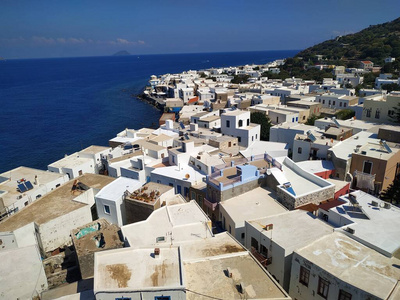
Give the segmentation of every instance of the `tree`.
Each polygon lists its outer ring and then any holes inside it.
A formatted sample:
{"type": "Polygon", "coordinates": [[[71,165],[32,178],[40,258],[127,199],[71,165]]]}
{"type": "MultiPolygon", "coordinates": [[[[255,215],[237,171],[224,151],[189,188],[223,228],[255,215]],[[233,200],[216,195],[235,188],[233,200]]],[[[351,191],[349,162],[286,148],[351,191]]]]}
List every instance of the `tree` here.
{"type": "Polygon", "coordinates": [[[395,83],[390,83],[392,84],[382,84],[381,88],[383,89],[381,90],[385,90],[389,93],[393,91],[399,91],[400,89],[400,85],[399,85],[395,83]]]}
{"type": "Polygon", "coordinates": [[[394,180],[388,187],[385,191],[381,192],[380,197],[382,200],[395,204],[399,204],[400,202],[400,174],[398,174],[395,178],[394,180]]]}
{"type": "Polygon", "coordinates": [[[272,125],[269,118],[264,113],[260,112],[252,112],[250,116],[250,121],[253,123],[259,124],[261,125],[260,134],[260,139],[264,141],[269,141],[269,138],[270,128],[272,125]]]}
{"type": "Polygon", "coordinates": [[[305,124],[308,125],[309,125],[313,126],[315,122],[315,120],[319,119],[317,118],[319,117],[314,114],[313,114],[311,115],[310,115],[305,124]]]}
{"type": "Polygon", "coordinates": [[[355,116],[355,111],[354,111],[350,109],[343,109],[336,113],[335,116],[336,118],[342,120],[346,120],[351,118],[355,116]]]}
{"type": "Polygon", "coordinates": [[[398,107],[393,107],[394,111],[394,114],[391,116],[390,116],[393,120],[393,122],[398,123],[400,123],[400,101],[398,104],[398,107]]]}

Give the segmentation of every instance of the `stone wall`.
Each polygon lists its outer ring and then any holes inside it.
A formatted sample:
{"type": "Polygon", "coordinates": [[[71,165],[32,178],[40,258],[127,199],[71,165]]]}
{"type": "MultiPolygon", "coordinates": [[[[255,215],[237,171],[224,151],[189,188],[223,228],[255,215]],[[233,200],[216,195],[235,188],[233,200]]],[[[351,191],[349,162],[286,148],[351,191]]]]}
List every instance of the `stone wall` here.
{"type": "Polygon", "coordinates": [[[154,203],[154,205],[143,202],[126,199],[125,201],[126,224],[129,224],[145,220],[149,217],[152,212],[157,209],[160,208],[160,204],[159,199],[154,203]]]}
{"type": "Polygon", "coordinates": [[[307,204],[311,203],[319,205],[323,201],[334,198],[335,186],[330,186],[332,187],[325,188],[303,196],[297,197],[288,193],[283,189],[279,187],[277,189],[277,194],[278,200],[283,205],[290,210],[293,210],[298,207],[307,204]]]}

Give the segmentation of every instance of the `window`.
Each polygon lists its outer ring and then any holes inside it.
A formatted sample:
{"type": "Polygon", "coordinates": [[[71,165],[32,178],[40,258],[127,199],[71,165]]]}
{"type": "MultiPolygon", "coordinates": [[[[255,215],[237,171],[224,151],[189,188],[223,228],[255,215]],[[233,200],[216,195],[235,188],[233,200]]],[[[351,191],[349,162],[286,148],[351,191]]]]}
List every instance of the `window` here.
{"type": "Polygon", "coordinates": [[[256,140],[258,138],[258,134],[256,134],[256,140]]]}
{"type": "Polygon", "coordinates": [[[83,175],[83,174],[82,170],[79,170],[78,174],[79,172],[79,176],[83,175]]]}
{"type": "Polygon", "coordinates": [[[301,265],[300,270],[299,282],[308,287],[309,282],[310,270],[302,266],[301,265]]]}
{"type": "Polygon", "coordinates": [[[375,114],[375,118],[378,119],[380,118],[380,111],[381,110],[377,109],[375,114]]]}
{"type": "Polygon", "coordinates": [[[104,205],[104,211],[106,214],[110,214],[110,206],[108,205],[104,205]]]}
{"type": "Polygon", "coordinates": [[[192,200],[196,199],[196,194],[193,190],[191,193],[191,198],[192,200]]]}
{"type": "Polygon", "coordinates": [[[202,206],[203,199],[202,195],[197,195],[197,201],[200,206],[201,208],[202,206]]]}
{"type": "Polygon", "coordinates": [[[243,125],[243,121],[241,120],[239,120],[238,125],[238,127],[242,127],[243,125]]]}
{"type": "Polygon", "coordinates": [[[58,184],[57,183],[56,188],[60,186],[62,184],[58,184]]]}
{"type": "Polygon", "coordinates": [[[36,197],[36,199],[38,199],[43,195],[40,194],[39,193],[36,197]]]}
{"type": "Polygon", "coordinates": [[[155,296],[154,300],[171,300],[171,297],[169,296],[155,296]]]}
{"type": "Polygon", "coordinates": [[[129,298],[127,297],[121,297],[119,298],[115,298],[115,300],[131,300],[130,296],[129,298]]]}
{"type": "Polygon", "coordinates": [[[329,100],[328,103],[328,105],[331,105],[331,100],[329,100]]]}
{"type": "Polygon", "coordinates": [[[346,107],[347,107],[347,103],[344,103],[343,106],[346,107]]]}
{"type": "Polygon", "coordinates": [[[305,118],[307,117],[303,116],[303,120],[307,119],[305,118]]]}
{"type": "Polygon", "coordinates": [[[323,99],[322,104],[325,104],[325,100],[324,101],[323,99]]]}
{"type": "Polygon", "coordinates": [[[175,156],[172,155],[171,158],[172,156],[172,163],[175,163],[175,156]]]}
{"type": "Polygon", "coordinates": [[[247,126],[251,125],[250,124],[250,119],[247,119],[247,126]]]}
{"type": "Polygon", "coordinates": [[[229,232],[231,235],[231,225],[229,225],[229,232]]]}
{"type": "Polygon", "coordinates": [[[335,102],[334,100],[332,104],[335,105],[336,100],[335,102]]]}
{"type": "Polygon", "coordinates": [[[370,118],[371,116],[371,109],[367,109],[366,112],[366,117],[370,118]]]}
{"type": "Polygon", "coordinates": [[[184,196],[187,197],[189,193],[189,188],[188,187],[184,187],[184,196]]]}
{"type": "Polygon", "coordinates": [[[254,136],[252,136],[252,141],[254,141],[254,136]]]}
{"type": "Polygon", "coordinates": [[[251,247],[256,248],[254,249],[258,251],[258,241],[254,238],[252,236],[251,241],[251,247]]]}
{"type": "Polygon", "coordinates": [[[299,147],[297,152],[299,153],[297,154],[301,154],[302,153],[302,149],[303,148],[299,147]]]}
{"type": "Polygon", "coordinates": [[[329,282],[326,280],[320,277],[319,276],[318,289],[318,295],[319,295],[324,298],[327,299],[329,288],[329,282]]]}
{"type": "Polygon", "coordinates": [[[349,293],[342,290],[341,291],[340,289],[339,296],[338,300],[350,300],[352,299],[352,295],[349,293]]]}
{"type": "Polygon", "coordinates": [[[264,245],[260,244],[260,252],[264,257],[268,257],[268,250],[264,245]]]}
{"type": "Polygon", "coordinates": [[[371,174],[372,168],[372,162],[368,161],[364,161],[363,166],[363,173],[371,174]]]}
{"type": "Polygon", "coordinates": [[[241,233],[241,239],[244,240],[245,238],[245,233],[241,233]]]}
{"type": "Polygon", "coordinates": [[[238,141],[240,144],[241,141],[241,137],[238,137],[238,141]]]}
{"type": "Polygon", "coordinates": [[[24,204],[26,207],[28,205],[28,201],[27,200],[24,204]]]}
{"type": "Polygon", "coordinates": [[[228,127],[229,129],[230,125],[230,121],[228,120],[226,120],[226,127],[228,127]]]}
{"type": "Polygon", "coordinates": [[[342,107],[342,102],[339,102],[339,106],[342,107]]]}
{"type": "Polygon", "coordinates": [[[388,110],[388,116],[393,116],[394,114],[394,110],[388,110]]]}

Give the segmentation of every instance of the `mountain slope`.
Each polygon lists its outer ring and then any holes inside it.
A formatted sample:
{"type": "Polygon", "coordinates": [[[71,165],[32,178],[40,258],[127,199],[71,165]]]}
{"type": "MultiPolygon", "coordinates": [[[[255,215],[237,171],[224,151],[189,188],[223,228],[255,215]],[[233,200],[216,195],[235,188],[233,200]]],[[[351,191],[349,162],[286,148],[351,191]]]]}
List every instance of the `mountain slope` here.
{"type": "Polygon", "coordinates": [[[295,56],[299,57],[303,57],[305,60],[312,59],[317,55],[322,55],[331,60],[343,60],[345,63],[356,60],[370,60],[379,65],[383,65],[385,58],[390,56],[396,58],[396,60],[400,60],[400,17],[392,21],[377,25],[373,25],[357,33],[338,37],[334,39],[323,42],[300,52],[295,56]]]}

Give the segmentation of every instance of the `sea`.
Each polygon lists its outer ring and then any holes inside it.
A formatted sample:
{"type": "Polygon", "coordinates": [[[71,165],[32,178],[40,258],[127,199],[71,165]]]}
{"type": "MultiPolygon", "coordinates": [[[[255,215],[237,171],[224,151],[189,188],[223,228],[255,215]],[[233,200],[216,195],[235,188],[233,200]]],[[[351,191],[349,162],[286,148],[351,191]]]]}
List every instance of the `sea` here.
{"type": "Polygon", "coordinates": [[[47,165],[91,145],[108,145],[108,141],[126,128],[137,129],[144,127],[156,127],[162,112],[135,96],[141,93],[148,82],[150,76],[216,67],[235,66],[250,64],[261,64],[288,57],[294,56],[299,50],[184,54],[91,57],[0,60],[0,173],[22,166],[47,170],[47,165]]]}

